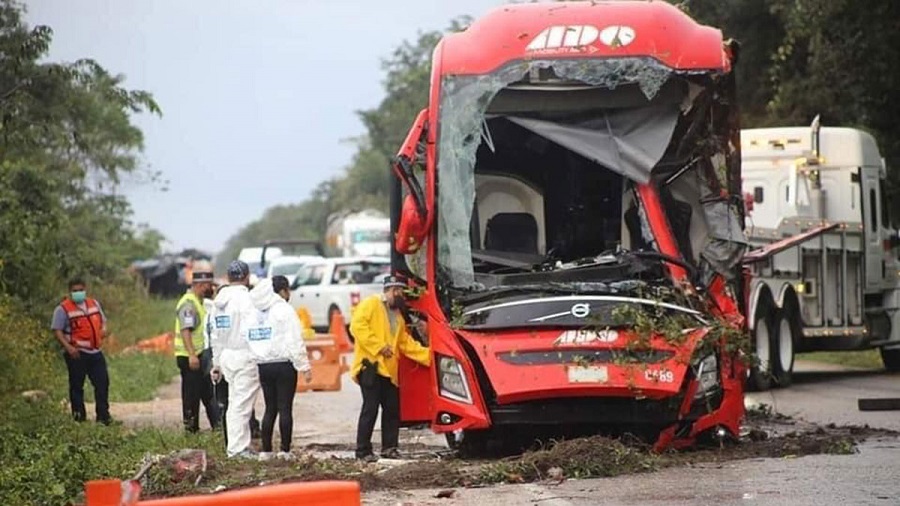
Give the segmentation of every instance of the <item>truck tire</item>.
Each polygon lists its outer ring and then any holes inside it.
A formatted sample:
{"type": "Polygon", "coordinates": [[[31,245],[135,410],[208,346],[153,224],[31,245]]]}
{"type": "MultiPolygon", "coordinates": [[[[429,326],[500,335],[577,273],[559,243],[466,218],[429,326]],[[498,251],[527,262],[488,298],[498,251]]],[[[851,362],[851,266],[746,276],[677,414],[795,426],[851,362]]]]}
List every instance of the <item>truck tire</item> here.
{"type": "Polygon", "coordinates": [[[792,304],[777,313],[774,340],[774,345],[772,349],[772,370],[776,384],[780,387],[789,387],[792,382],[792,376],[795,359],[795,351],[797,340],[797,315],[792,304]]]}
{"type": "Polygon", "coordinates": [[[768,303],[758,307],[752,336],[754,351],[759,362],[750,369],[747,385],[749,390],[760,392],[767,391],[772,387],[774,378],[772,372],[774,334],[773,325],[768,303]]]}
{"type": "Polygon", "coordinates": [[[890,372],[900,372],[900,348],[889,349],[881,348],[880,351],[881,356],[885,369],[890,372]]]}

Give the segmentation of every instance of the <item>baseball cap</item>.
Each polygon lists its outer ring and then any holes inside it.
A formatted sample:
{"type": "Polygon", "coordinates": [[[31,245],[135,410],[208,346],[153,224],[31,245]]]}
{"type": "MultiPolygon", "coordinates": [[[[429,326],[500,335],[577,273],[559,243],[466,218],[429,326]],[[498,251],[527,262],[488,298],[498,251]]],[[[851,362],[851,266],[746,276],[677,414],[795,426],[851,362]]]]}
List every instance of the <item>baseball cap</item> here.
{"type": "Polygon", "coordinates": [[[388,276],[384,278],[383,285],[385,289],[393,287],[400,287],[405,288],[407,287],[406,283],[405,283],[395,276],[388,276]]]}
{"type": "Polygon", "coordinates": [[[230,263],[227,270],[227,273],[229,281],[239,281],[245,279],[249,274],[250,270],[248,265],[244,262],[239,260],[235,260],[230,263]]]}

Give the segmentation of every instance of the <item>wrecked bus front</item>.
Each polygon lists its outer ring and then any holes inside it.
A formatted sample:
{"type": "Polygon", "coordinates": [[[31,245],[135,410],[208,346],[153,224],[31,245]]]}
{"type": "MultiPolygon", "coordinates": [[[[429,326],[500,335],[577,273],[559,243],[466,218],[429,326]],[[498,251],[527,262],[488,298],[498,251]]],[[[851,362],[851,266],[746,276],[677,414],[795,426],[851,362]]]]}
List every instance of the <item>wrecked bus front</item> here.
{"type": "Polygon", "coordinates": [[[742,366],[736,358],[742,333],[740,260],[745,248],[741,212],[738,131],[731,66],[735,48],[723,43],[720,31],[699,25],[676,8],[660,1],[507,5],[476,22],[464,32],[445,37],[434,52],[430,107],[421,113],[396,159],[393,196],[394,269],[418,287],[412,309],[426,319],[434,360],[430,369],[401,363],[401,415],[405,421],[428,421],[436,431],[461,435],[508,425],[567,425],[595,430],[640,427],[657,435],[658,445],[691,443],[701,432],[721,429],[736,434],[743,413],[742,366]]]}

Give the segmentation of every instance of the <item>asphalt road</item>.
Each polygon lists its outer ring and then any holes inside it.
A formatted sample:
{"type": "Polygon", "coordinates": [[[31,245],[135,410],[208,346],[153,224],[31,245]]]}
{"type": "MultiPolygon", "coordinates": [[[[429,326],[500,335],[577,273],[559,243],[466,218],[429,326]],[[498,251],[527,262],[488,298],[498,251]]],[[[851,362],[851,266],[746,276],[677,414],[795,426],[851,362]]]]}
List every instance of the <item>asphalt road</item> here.
{"type": "MultiPolygon", "coordinates": [[[[787,459],[757,459],[668,469],[650,474],[600,479],[566,481],[559,485],[536,484],[499,486],[480,489],[458,489],[452,499],[436,499],[434,490],[367,493],[363,503],[374,505],[530,505],[552,506],[587,505],[778,505],[900,505],[900,440],[890,438],[868,441],[860,445],[858,453],[848,456],[820,455],[787,459]]],[[[747,395],[747,405],[763,403],[786,415],[812,422],[863,425],[900,430],[900,412],[860,412],[857,408],[858,397],[900,397],[900,375],[874,371],[853,370],[825,364],[798,362],[795,384],[789,388],[747,395]]]]}

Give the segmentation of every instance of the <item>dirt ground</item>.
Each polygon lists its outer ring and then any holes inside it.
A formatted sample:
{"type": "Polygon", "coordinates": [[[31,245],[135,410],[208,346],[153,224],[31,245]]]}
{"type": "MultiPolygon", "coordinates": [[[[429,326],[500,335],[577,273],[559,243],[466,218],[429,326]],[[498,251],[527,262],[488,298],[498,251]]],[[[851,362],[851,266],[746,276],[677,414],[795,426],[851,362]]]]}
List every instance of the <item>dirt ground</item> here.
{"type": "MultiPolygon", "coordinates": [[[[329,479],[353,479],[360,482],[368,497],[386,497],[414,490],[430,490],[436,495],[454,496],[461,490],[500,484],[561,483],[567,480],[655,472],[666,469],[724,465],[730,462],[758,459],[791,459],[808,455],[847,455],[856,453],[860,444],[869,441],[896,441],[898,433],[891,430],[851,424],[820,424],[774,413],[767,407],[750,411],[739,444],[652,455],[645,446],[597,437],[569,441],[519,456],[486,460],[462,460],[447,449],[443,439],[427,430],[403,429],[401,433],[402,460],[384,460],[365,466],[352,459],[357,414],[361,403],[358,387],[344,375],[341,391],[298,393],[294,406],[294,449],[300,460],[293,462],[242,463],[226,462],[213,466],[198,487],[176,487],[158,491],[163,494],[197,493],[286,481],[329,479]]],[[[130,426],[158,426],[179,427],[181,415],[179,379],[163,387],[153,401],[142,403],[117,403],[112,406],[113,416],[130,426]]],[[[377,425],[373,441],[377,449],[380,437],[377,425]]],[[[257,413],[262,414],[263,406],[261,398],[257,402],[257,413]]],[[[523,494],[534,485],[523,485],[523,494]]]]}

